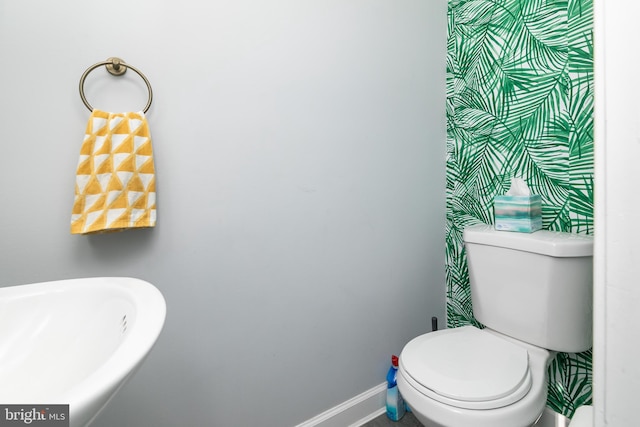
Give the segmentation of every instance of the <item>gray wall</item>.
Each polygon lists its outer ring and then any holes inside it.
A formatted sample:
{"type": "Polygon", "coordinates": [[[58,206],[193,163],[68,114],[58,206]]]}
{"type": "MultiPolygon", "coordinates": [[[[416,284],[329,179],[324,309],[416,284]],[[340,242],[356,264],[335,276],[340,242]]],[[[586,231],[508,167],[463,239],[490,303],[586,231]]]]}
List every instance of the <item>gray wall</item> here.
{"type": "MultiPolygon", "coordinates": [[[[165,329],[145,365],[105,411],[95,426],[293,426],[384,381],[389,359],[412,337],[430,329],[430,316],[444,317],[444,208],[446,4],[443,0],[262,0],[156,2],[114,0],[110,2],[0,0],[0,282],[2,286],[82,276],[131,275],[153,282],[167,298],[168,314],[165,329]],[[77,82],[87,66],[117,55],[146,73],[157,96],[148,115],[154,144],[158,187],[158,224],[155,229],[94,236],[73,236],[68,233],[75,169],[88,114],[78,95],[77,82]]],[[[113,111],[139,110],[146,101],[145,87],[133,72],[117,79],[98,69],[87,78],[86,95],[96,108],[113,111]]]]}

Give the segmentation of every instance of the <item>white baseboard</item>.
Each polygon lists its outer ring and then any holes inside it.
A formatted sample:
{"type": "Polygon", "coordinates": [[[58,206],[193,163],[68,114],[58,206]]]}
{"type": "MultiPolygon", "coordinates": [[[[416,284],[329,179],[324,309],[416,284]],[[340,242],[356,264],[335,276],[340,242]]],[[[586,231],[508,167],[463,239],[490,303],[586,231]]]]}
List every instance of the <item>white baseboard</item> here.
{"type": "Polygon", "coordinates": [[[383,407],[378,410],[361,419],[350,425],[348,426],[351,427],[359,427],[363,426],[367,422],[371,421],[381,415],[386,414],[386,407],[383,407]]]}
{"type": "Polygon", "coordinates": [[[297,427],[358,427],[378,416],[382,414],[386,411],[386,394],[387,386],[386,382],[367,390],[363,393],[348,400],[296,426],[297,427]]]}

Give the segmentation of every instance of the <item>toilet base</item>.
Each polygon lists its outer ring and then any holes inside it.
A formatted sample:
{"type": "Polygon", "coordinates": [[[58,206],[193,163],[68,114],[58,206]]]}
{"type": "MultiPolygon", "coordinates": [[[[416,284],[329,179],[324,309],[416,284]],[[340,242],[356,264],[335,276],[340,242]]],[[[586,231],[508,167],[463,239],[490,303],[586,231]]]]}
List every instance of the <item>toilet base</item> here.
{"type": "Polygon", "coordinates": [[[562,415],[557,413],[548,407],[546,407],[542,415],[534,427],[565,427],[569,426],[570,419],[562,415]]]}
{"type": "MultiPolygon", "coordinates": [[[[569,427],[571,420],[563,415],[553,411],[550,407],[546,407],[538,420],[532,427],[569,427]]],[[[424,419],[420,414],[414,413],[417,419],[422,423],[424,427],[439,427],[440,425],[429,420],[424,419]]],[[[448,425],[443,427],[449,427],[448,425]]]]}

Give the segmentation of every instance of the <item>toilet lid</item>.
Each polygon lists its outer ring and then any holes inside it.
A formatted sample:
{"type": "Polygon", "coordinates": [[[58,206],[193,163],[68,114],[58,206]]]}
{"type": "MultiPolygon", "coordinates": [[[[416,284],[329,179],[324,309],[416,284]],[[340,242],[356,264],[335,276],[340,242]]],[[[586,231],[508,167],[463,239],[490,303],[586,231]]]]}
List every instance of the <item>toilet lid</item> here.
{"type": "Polygon", "coordinates": [[[400,362],[403,372],[412,378],[411,384],[431,397],[453,406],[476,409],[487,409],[506,406],[519,400],[527,394],[531,386],[528,356],[526,349],[486,331],[470,326],[458,328],[442,330],[417,337],[406,345],[401,354],[400,362]]]}

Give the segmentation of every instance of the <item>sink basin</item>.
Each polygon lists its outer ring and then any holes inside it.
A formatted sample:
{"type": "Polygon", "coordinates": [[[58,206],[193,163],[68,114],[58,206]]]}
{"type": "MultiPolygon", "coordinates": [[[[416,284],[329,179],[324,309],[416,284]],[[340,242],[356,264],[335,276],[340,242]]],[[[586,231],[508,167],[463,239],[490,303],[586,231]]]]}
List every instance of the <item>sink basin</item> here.
{"type": "Polygon", "coordinates": [[[142,363],[156,341],[163,327],[166,313],[165,301],[161,293],[150,283],[135,278],[102,277],[45,282],[0,288],[0,404],[68,404],[70,427],[87,427],[142,363]]]}

